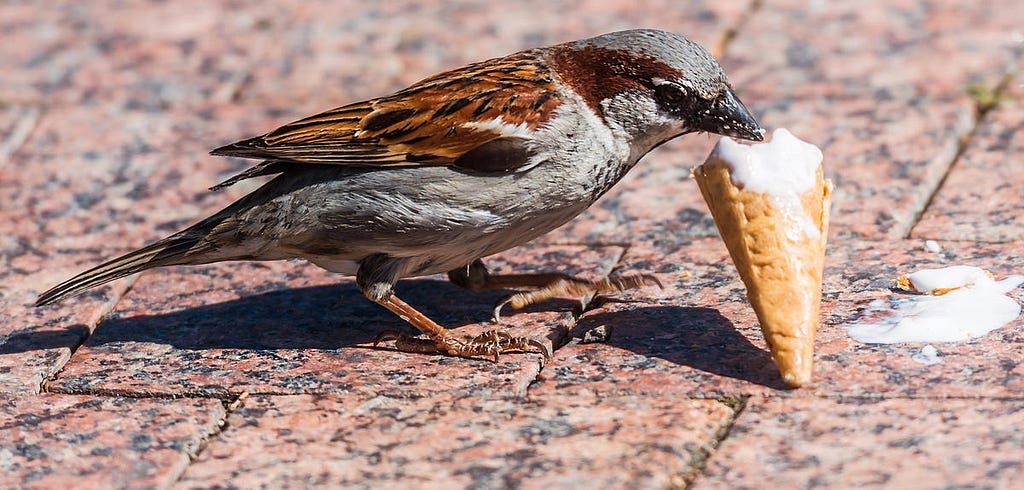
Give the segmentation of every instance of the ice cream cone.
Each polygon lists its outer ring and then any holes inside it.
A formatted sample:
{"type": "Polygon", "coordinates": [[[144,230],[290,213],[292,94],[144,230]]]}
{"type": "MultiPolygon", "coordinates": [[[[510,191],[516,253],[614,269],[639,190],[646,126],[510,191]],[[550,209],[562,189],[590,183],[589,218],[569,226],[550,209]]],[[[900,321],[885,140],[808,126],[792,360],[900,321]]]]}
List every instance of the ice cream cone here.
{"type": "Polygon", "coordinates": [[[814,338],[819,319],[823,267],[829,217],[831,182],[824,179],[820,162],[813,176],[813,185],[802,192],[758,192],[734,178],[734,162],[726,161],[717,147],[705,163],[694,170],[694,176],[711,211],[715,222],[746,288],[748,298],[754,309],[771,352],[772,358],[788,386],[798,387],[808,383],[812,376],[814,338]]]}

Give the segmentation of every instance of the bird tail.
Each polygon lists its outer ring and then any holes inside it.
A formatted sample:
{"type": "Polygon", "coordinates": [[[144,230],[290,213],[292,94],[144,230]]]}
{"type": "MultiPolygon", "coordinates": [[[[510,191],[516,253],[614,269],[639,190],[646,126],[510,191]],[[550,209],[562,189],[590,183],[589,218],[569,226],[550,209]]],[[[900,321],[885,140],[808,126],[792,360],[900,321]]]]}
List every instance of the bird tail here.
{"type": "Polygon", "coordinates": [[[35,303],[36,306],[47,305],[81,293],[89,289],[151,268],[188,263],[198,263],[193,259],[197,254],[201,254],[203,248],[209,248],[208,242],[203,242],[203,234],[191,233],[186,230],[109,261],[81,273],[40,294],[35,303]]]}

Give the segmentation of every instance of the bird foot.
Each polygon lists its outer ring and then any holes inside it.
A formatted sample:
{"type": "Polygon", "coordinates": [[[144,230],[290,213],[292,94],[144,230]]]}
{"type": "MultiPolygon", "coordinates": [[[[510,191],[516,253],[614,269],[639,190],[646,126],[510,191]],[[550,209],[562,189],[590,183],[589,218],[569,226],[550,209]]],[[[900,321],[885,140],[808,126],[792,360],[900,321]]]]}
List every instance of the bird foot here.
{"type": "Polygon", "coordinates": [[[380,333],[374,340],[374,348],[383,342],[394,341],[395,349],[402,352],[415,353],[441,353],[453,356],[472,358],[483,357],[492,358],[494,362],[498,361],[501,353],[510,352],[528,352],[537,351],[541,353],[545,362],[549,361],[552,355],[547,345],[536,339],[525,337],[516,337],[504,331],[496,330],[488,331],[473,337],[461,337],[445,332],[435,338],[426,338],[416,337],[392,330],[387,330],[380,333]]]}
{"type": "Polygon", "coordinates": [[[526,306],[537,302],[556,297],[574,297],[579,298],[584,308],[595,295],[606,293],[612,293],[652,286],[663,288],[662,284],[654,275],[644,274],[637,274],[620,277],[610,277],[599,280],[588,280],[562,275],[555,276],[553,280],[543,286],[533,290],[515,292],[504,297],[497,302],[493,310],[493,322],[499,322],[502,308],[507,305],[514,309],[520,309],[526,306]]]}

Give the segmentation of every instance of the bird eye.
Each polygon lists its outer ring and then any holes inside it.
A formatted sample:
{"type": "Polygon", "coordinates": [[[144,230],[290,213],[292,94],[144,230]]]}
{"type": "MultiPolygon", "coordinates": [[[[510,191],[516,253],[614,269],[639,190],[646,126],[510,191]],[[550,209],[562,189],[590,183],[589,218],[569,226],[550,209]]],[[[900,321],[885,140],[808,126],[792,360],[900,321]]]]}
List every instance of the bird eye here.
{"type": "Polygon", "coordinates": [[[655,98],[659,105],[671,112],[676,112],[687,109],[692,104],[692,99],[684,88],[678,85],[666,83],[655,86],[655,98]]]}

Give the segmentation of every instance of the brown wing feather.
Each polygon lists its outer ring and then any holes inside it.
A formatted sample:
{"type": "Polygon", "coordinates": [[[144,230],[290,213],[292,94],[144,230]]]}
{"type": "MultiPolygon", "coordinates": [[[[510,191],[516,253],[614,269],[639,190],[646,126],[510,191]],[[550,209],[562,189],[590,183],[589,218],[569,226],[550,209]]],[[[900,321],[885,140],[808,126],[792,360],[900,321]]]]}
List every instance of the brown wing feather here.
{"type": "Polygon", "coordinates": [[[560,104],[550,70],[540,58],[537,49],[466,66],[430,77],[390,96],[353,104],[301,119],[261,136],[216,149],[212,154],[319,164],[388,166],[452,165],[467,152],[502,136],[496,129],[467,125],[473,122],[486,123],[500,117],[504,123],[535,129],[550,119],[555,108],[560,104]]]}

